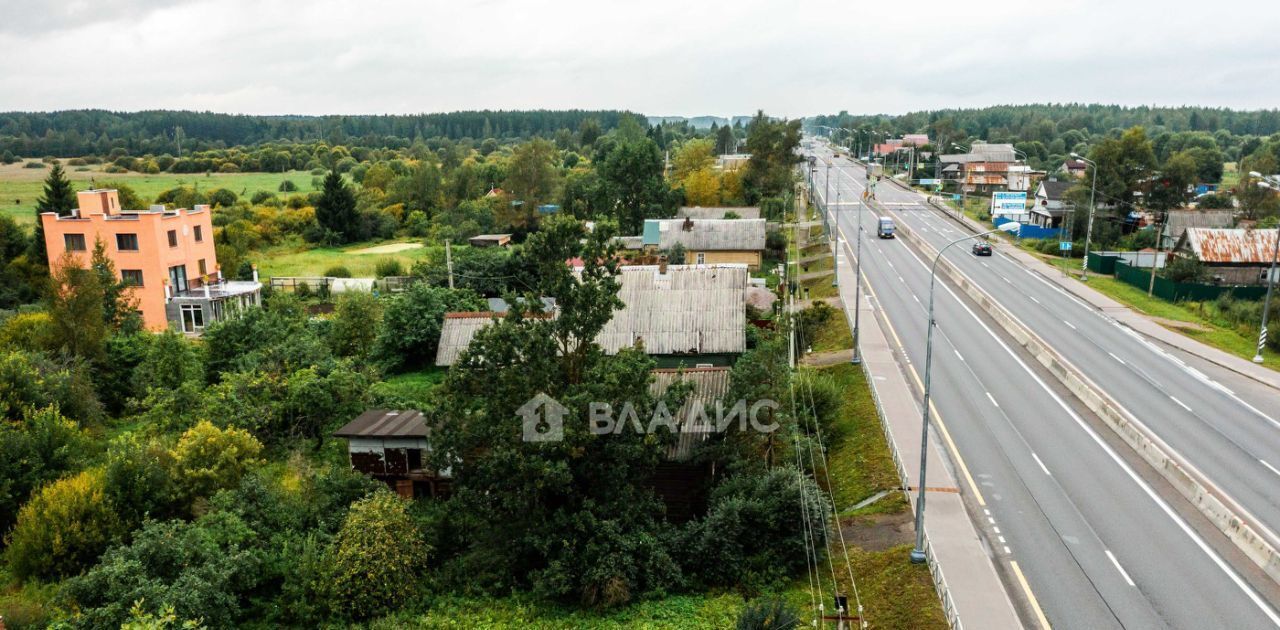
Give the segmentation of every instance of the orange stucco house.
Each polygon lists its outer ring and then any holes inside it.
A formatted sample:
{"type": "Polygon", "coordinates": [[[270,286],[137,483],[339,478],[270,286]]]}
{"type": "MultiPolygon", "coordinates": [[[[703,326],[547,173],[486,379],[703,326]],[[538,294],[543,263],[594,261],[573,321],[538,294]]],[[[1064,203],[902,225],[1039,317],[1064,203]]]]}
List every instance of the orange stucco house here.
{"type": "Polygon", "coordinates": [[[225,281],[216,259],[210,208],[201,204],[189,209],[166,210],[164,206],[154,206],[147,210],[125,210],[120,207],[117,190],[88,190],[78,192],[78,207],[68,217],[46,212],[41,217],[50,263],[56,266],[67,251],[87,267],[96,242],[101,240],[121,279],[129,286],[147,328],[156,331],[172,327],[188,334],[200,334],[205,326],[243,308],[259,305],[260,283],[225,281]]]}

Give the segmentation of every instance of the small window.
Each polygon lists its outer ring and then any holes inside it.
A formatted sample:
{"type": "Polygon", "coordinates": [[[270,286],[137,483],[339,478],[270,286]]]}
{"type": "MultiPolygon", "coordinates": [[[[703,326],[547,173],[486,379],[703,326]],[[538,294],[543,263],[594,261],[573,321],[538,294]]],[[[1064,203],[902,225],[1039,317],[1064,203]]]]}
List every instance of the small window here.
{"type": "Polygon", "coordinates": [[[127,286],[134,287],[139,287],[143,286],[143,274],[141,270],[126,269],[122,269],[120,273],[121,273],[122,282],[127,286]]]}
{"type": "Polygon", "coordinates": [[[705,264],[705,253],[699,252],[696,256],[696,264],[705,264]]]}
{"type": "Polygon", "coordinates": [[[178,241],[177,234],[176,230],[169,230],[167,233],[169,246],[172,247],[178,247],[178,241]]]}
{"type": "Polygon", "coordinates": [[[207,275],[206,259],[198,259],[198,267],[199,275],[203,277],[203,276],[207,275]]]}
{"type": "Polygon", "coordinates": [[[198,304],[181,304],[182,328],[184,333],[194,333],[203,330],[204,326],[204,315],[202,306],[198,304]]]}
{"type": "Polygon", "coordinates": [[[198,226],[194,226],[193,230],[194,242],[203,242],[202,226],[196,225],[198,226]]]}
{"type": "Polygon", "coordinates": [[[116,234],[117,251],[138,251],[139,248],[137,235],[128,233],[116,234]]]}
{"type": "Polygon", "coordinates": [[[68,251],[75,251],[79,252],[86,251],[86,242],[83,234],[65,234],[64,239],[65,249],[68,251]]]}

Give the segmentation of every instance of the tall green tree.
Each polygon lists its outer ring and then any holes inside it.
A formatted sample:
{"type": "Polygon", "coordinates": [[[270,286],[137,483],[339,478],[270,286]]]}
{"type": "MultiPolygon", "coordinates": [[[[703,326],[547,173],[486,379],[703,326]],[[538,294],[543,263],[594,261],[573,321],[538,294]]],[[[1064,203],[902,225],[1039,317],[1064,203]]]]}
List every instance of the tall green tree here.
{"type": "Polygon", "coordinates": [[[663,156],[657,144],[637,129],[619,129],[615,143],[605,156],[598,169],[603,184],[608,194],[616,220],[624,233],[639,234],[646,218],[659,218],[668,214],[667,188],[663,179],[663,156]]]}
{"type": "Polygon", "coordinates": [[[325,229],[325,240],[337,243],[344,243],[353,241],[359,230],[359,220],[356,210],[356,200],[353,192],[337,171],[330,170],[323,183],[323,189],[315,207],[316,221],[325,229]]]}
{"type": "Polygon", "coordinates": [[[37,200],[35,212],[36,217],[34,238],[31,245],[32,249],[31,261],[43,266],[48,266],[48,256],[41,218],[42,213],[51,212],[64,216],[70,213],[77,205],[76,193],[70,181],[66,176],[61,164],[55,164],[44,182],[44,195],[37,200]]]}
{"type": "Polygon", "coordinates": [[[523,202],[520,219],[524,221],[524,227],[531,227],[531,221],[537,206],[553,200],[560,182],[559,172],[556,166],[559,152],[553,142],[538,137],[516,147],[507,165],[506,189],[515,199],[523,202]]]}
{"type": "Polygon", "coordinates": [[[618,411],[625,400],[635,406],[639,417],[648,418],[654,402],[647,389],[652,360],[635,348],[607,356],[593,340],[620,304],[614,268],[611,224],[601,224],[589,235],[578,221],[557,216],[526,242],[538,277],[526,300],[533,304],[540,295],[557,299],[556,317],[532,316],[513,308],[506,318],[478,332],[465,356],[449,371],[440,400],[437,465],[452,465],[459,522],[470,522],[453,567],[477,587],[499,590],[526,585],[544,596],[602,606],[614,605],[678,582],[679,570],[661,541],[667,533],[660,504],[644,483],[664,449],[662,442],[631,430],[600,436],[590,430],[588,411],[591,402],[611,404],[618,411]],[[540,393],[553,397],[564,409],[561,440],[534,442],[523,440],[523,421],[517,411],[540,393]],[[575,257],[586,261],[583,272],[575,276],[562,262],[575,257]]]}
{"type": "Polygon", "coordinates": [[[109,326],[105,316],[109,290],[103,284],[102,278],[94,269],[82,267],[76,257],[68,251],[53,272],[53,284],[48,307],[56,341],[62,350],[74,356],[94,362],[102,358],[109,326]]]}
{"type": "Polygon", "coordinates": [[[793,180],[792,168],[801,159],[797,151],[801,133],[800,121],[771,120],[760,110],[749,125],[746,142],[746,151],[751,154],[744,178],[744,187],[748,203],[759,204],[763,198],[779,196],[789,191],[793,180]]]}

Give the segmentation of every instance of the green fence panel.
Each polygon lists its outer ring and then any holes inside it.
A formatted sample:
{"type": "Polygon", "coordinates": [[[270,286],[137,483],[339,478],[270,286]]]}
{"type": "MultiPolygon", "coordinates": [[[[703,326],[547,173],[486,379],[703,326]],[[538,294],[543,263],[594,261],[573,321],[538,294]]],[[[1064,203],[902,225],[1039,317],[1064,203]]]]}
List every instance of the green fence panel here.
{"type": "MultiPolygon", "coordinates": [[[[1266,286],[1211,285],[1207,284],[1175,282],[1157,275],[1151,293],[1169,302],[1186,301],[1212,301],[1227,293],[1238,299],[1253,300],[1261,300],[1266,294],[1266,286]]],[[[1130,285],[1145,291],[1151,286],[1151,269],[1136,268],[1116,259],[1114,266],[1116,278],[1130,285]]]]}
{"type": "Polygon", "coordinates": [[[1095,252],[1089,252],[1087,265],[1089,270],[1102,275],[1114,275],[1116,272],[1115,267],[1120,258],[1116,256],[1105,255],[1101,255],[1095,252]]]}

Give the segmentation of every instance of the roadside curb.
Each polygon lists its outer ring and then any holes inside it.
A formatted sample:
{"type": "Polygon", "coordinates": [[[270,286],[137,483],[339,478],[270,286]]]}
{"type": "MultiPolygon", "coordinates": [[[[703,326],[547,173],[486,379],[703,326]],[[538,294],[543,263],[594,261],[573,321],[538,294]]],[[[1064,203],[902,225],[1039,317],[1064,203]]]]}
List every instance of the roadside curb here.
{"type": "MultiPolygon", "coordinates": [[[[1063,358],[1047,343],[973,282],[951,262],[944,259],[938,268],[948,278],[1043,366],[1159,474],[1273,580],[1280,584],[1280,551],[1239,514],[1245,511],[1134,416],[1109,396],[1081,371],[1063,358]]],[[[931,258],[937,256],[937,250],[908,227],[900,224],[896,229],[931,258]]]]}

